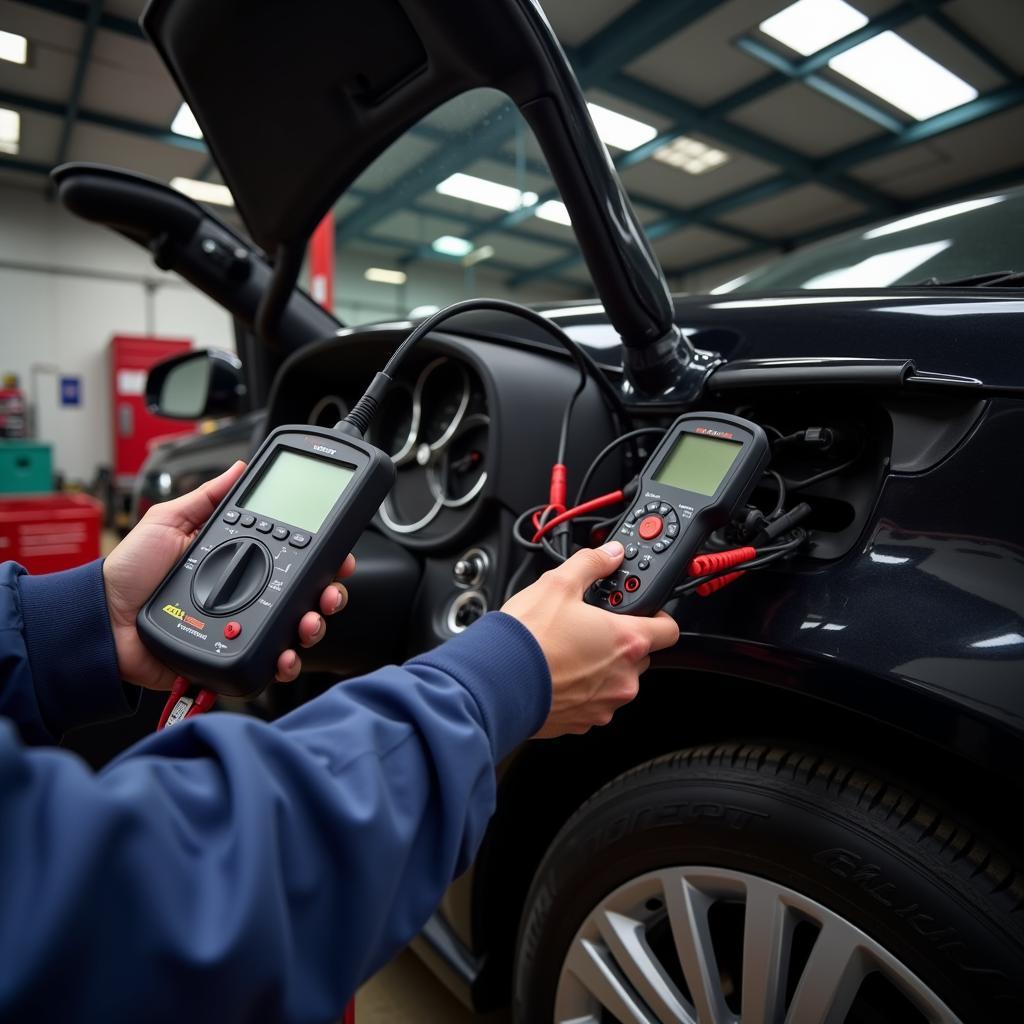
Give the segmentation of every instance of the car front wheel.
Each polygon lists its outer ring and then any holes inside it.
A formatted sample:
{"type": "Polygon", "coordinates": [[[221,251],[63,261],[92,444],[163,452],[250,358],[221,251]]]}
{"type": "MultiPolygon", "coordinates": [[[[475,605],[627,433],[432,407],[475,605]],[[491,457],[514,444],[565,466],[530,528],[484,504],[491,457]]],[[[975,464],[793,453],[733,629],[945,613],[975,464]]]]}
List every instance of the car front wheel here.
{"type": "Polygon", "coordinates": [[[767,745],[737,743],[691,749],[649,762],[619,777],[591,798],[562,829],[538,870],[522,918],[515,973],[515,1017],[520,1024],[554,1021],[558,1024],[910,1024],[1024,1020],[1024,878],[1010,857],[919,795],[872,774],[805,751],[767,745]]]}

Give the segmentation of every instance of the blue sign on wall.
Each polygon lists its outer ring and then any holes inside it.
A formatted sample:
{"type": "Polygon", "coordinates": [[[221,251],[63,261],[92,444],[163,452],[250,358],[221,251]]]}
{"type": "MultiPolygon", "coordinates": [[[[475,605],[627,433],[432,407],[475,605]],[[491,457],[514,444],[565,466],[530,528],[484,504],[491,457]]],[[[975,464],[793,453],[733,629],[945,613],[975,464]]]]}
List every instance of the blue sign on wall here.
{"type": "Polygon", "coordinates": [[[60,378],[60,402],[62,406],[81,406],[81,378],[76,376],[60,378]]]}

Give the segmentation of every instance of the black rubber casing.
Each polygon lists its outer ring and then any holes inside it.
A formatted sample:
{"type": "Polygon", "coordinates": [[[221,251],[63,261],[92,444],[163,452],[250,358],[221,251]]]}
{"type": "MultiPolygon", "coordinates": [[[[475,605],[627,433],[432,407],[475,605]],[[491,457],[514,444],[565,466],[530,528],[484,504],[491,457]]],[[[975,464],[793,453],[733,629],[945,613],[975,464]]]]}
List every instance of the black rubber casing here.
{"type": "Polygon", "coordinates": [[[588,603],[620,613],[652,615],[662,608],[709,534],[727,523],[748,498],[770,462],[770,446],[762,427],[739,417],[720,413],[695,413],[681,416],[670,428],[641,471],[636,499],[608,537],[619,540],[627,550],[627,558],[615,574],[594,584],[584,596],[588,603]],[[653,480],[684,432],[743,444],[714,495],[706,496],[653,480]],[[648,542],[638,535],[639,524],[649,515],[658,515],[665,525],[662,534],[648,542]],[[669,525],[675,522],[679,533],[669,536],[669,525]],[[655,550],[655,544],[665,545],[664,550],[655,550]]]}
{"type": "Polygon", "coordinates": [[[226,696],[249,699],[256,697],[274,679],[279,653],[296,645],[298,623],[304,613],[319,606],[319,595],[334,578],[340,565],[373,518],[395,480],[392,458],[364,441],[307,425],[283,426],[270,433],[244,473],[137,616],[137,627],[142,640],[156,658],[191,682],[226,696]],[[293,524],[275,521],[268,532],[258,530],[269,523],[257,510],[248,510],[240,502],[282,447],[304,455],[339,463],[356,471],[317,532],[310,533],[293,524]],[[257,586],[245,604],[221,615],[199,607],[192,593],[197,570],[220,546],[244,540],[256,566],[267,565],[265,583],[257,586]],[[288,537],[280,541],[272,538],[275,527],[288,529],[288,537]],[[257,519],[251,527],[243,526],[247,512],[257,519]],[[294,545],[304,536],[309,538],[302,548],[294,545]]]}

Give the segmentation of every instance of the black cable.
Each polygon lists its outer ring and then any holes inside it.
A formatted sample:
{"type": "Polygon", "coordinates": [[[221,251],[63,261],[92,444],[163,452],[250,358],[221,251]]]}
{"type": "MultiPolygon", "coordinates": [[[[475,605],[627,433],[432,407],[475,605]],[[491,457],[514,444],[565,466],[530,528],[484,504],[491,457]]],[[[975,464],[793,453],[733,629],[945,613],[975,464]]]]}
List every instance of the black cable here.
{"type": "Polygon", "coordinates": [[[811,486],[837,474],[851,467],[860,459],[863,448],[857,454],[844,462],[820,473],[799,481],[795,481],[788,478],[784,478],[790,490],[795,491],[811,486]]]}
{"type": "Polygon", "coordinates": [[[778,489],[778,495],[776,503],[768,518],[773,519],[779,515],[784,507],[786,502],[787,492],[786,482],[780,473],[775,470],[767,470],[765,475],[770,476],[774,479],[778,489]]]}
{"type": "Polygon", "coordinates": [[[583,503],[583,496],[586,488],[601,462],[616,448],[627,441],[634,439],[640,436],[655,433],[664,436],[667,432],[667,428],[657,427],[649,427],[631,431],[617,438],[604,447],[592,461],[585,473],[578,489],[576,497],[573,503],[573,508],[583,503]]]}

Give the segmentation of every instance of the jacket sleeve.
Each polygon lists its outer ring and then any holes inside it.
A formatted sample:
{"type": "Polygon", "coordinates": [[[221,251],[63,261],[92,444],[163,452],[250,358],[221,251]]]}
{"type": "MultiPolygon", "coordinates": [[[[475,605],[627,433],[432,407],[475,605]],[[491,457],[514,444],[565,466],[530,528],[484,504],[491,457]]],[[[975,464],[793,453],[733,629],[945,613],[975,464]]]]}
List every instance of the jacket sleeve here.
{"type": "Polygon", "coordinates": [[[52,743],[72,728],[128,715],[138,706],[138,691],[121,683],[106,604],[101,560],[72,570],[29,577],[22,567],[12,562],[0,563],[0,715],[14,721],[24,742],[34,744],[52,743]]]}
{"type": "Polygon", "coordinates": [[[95,776],[65,751],[21,748],[10,728],[0,728],[0,963],[0,1019],[251,1021],[334,1021],[357,986],[410,940],[424,924],[453,877],[469,866],[494,807],[496,762],[540,727],[550,704],[550,681],[544,655],[528,630],[512,617],[494,612],[434,652],[337,686],[272,725],[242,715],[214,714],[188,721],[143,741],[95,776]]]}

